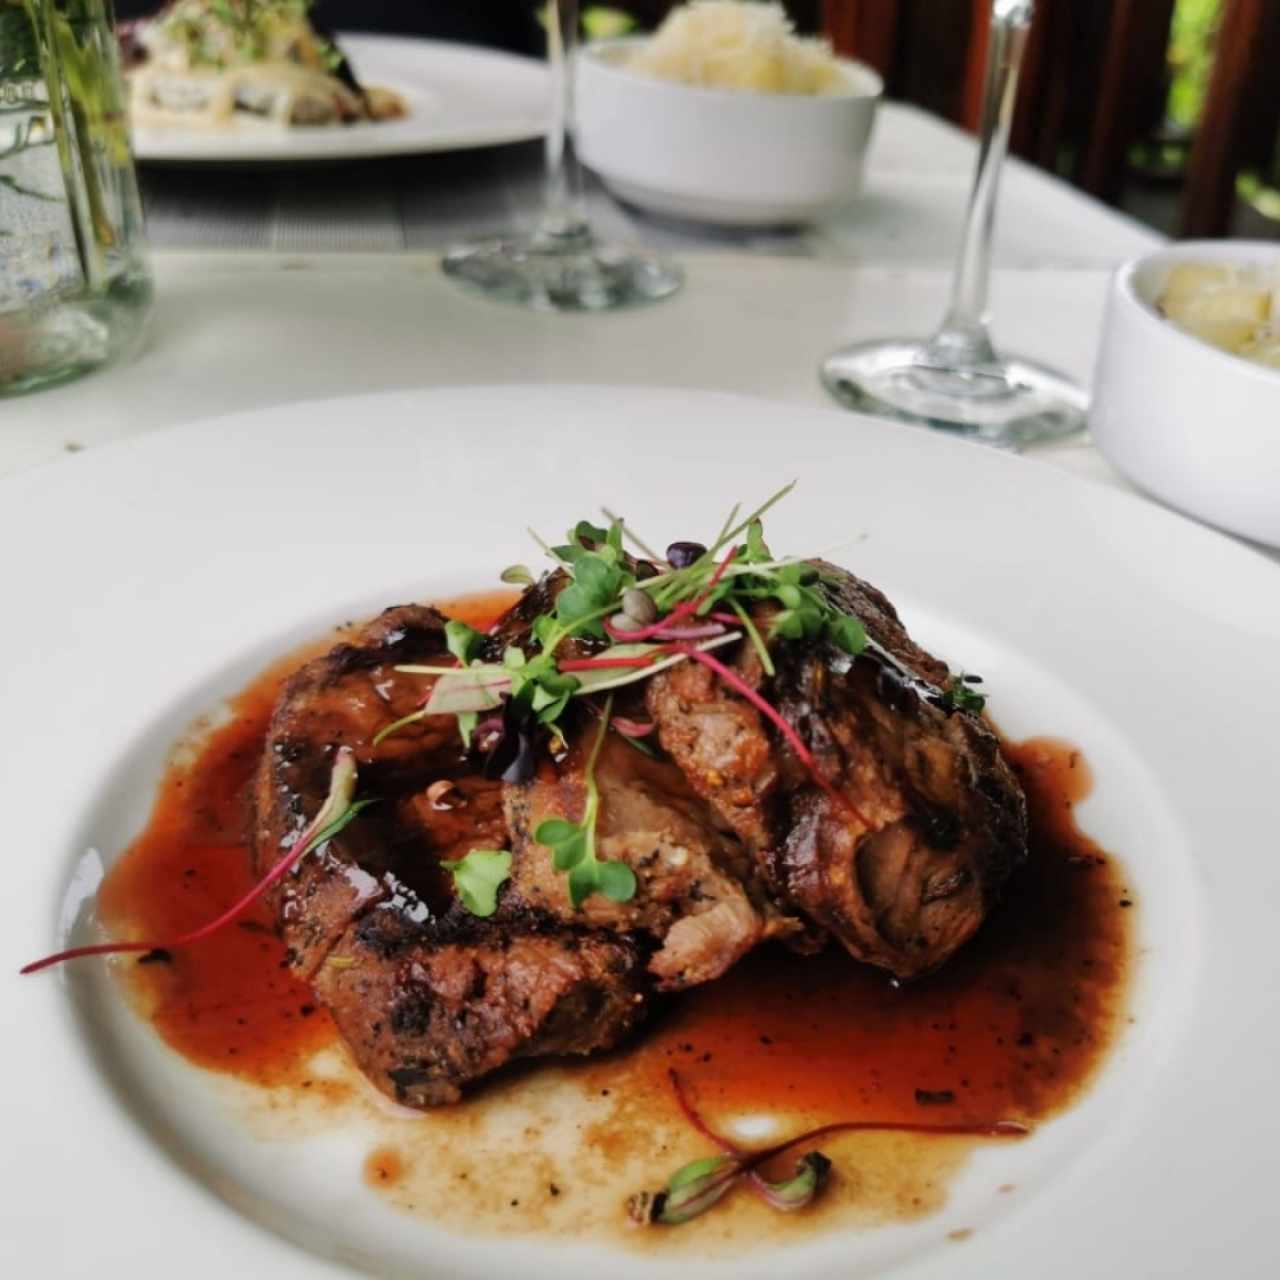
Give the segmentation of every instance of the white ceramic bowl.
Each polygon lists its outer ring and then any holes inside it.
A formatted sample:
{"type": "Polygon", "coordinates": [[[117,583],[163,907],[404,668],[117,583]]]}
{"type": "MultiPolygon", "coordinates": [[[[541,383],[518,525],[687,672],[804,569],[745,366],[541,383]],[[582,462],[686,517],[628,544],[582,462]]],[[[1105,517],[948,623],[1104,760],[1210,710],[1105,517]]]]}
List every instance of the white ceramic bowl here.
{"type": "Polygon", "coordinates": [[[1280,243],[1240,241],[1183,242],[1126,264],[1115,275],[1108,296],[1090,415],[1092,435],[1104,455],[1135,484],[1170,505],[1230,531],[1280,548],[1280,370],[1258,365],[1214,347],[1165,320],[1155,308],[1171,269],[1179,262],[1275,263],[1280,260],[1280,243]]]}
{"type": "Polygon", "coordinates": [[[576,131],[579,155],[619,198],[664,214],[730,225],[762,226],[804,223],[852,200],[860,190],[867,147],[883,82],[870,67],[841,59],[848,92],[825,95],[778,94],[693,87],[629,71],[622,63],[644,37],[593,43],[584,48],[578,61],[576,131]]]}

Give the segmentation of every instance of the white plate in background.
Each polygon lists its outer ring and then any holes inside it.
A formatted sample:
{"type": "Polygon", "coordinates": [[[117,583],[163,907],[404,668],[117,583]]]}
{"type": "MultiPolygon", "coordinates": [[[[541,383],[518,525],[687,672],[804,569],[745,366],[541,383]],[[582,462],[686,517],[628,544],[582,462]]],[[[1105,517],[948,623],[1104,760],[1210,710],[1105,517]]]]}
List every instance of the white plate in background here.
{"type": "Polygon", "coordinates": [[[231,163],[345,160],[474,148],[535,139],[545,132],[549,106],[549,81],[544,63],[473,45],[384,35],[340,33],[335,37],[362,83],[393,89],[405,99],[408,114],[403,119],[329,126],[287,127],[254,120],[233,120],[226,128],[145,127],[133,130],[134,153],[139,162],[196,163],[231,163]]]}

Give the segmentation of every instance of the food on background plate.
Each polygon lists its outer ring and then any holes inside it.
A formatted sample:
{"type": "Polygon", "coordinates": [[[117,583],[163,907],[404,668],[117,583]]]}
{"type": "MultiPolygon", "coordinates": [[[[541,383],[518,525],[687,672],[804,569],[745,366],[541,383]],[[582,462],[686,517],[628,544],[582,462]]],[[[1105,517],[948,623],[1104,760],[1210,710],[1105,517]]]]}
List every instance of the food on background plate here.
{"type": "Polygon", "coordinates": [[[845,76],[827,40],[799,37],[780,3],[749,3],[742,0],[695,0],[672,11],[655,33],[626,62],[629,70],[698,87],[749,90],[780,94],[836,94],[848,88],[845,76]]]}
{"type": "MultiPolygon", "coordinates": [[[[777,558],[765,543],[761,517],[781,494],[742,521],[734,511],[710,546],[678,541],[658,556],[613,518],[605,528],[579,521],[563,545],[546,548],[556,567],[540,577],[513,565],[502,580],[525,586],[518,600],[483,633],[423,605],[392,607],[288,679],[270,722],[254,788],[254,889],[217,917],[180,937],[82,946],[28,966],[30,972],[76,956],[126,951],[165,956],[223,928],[264,895],[272,905],[291,971],[312,986],[368,1080],[399,1103],[422,1109],[455,1102],[474,1084],[517,1060],[587,1054],[621,1045],[670,994],[715,981],[760,944],[773,940],[821,967],[831,946],[902,981],[940,968],[979,930],[1028,848],[1027,801],[987,722],[977,678],[957,675],[910,640],[890,602],[875,588],[823,559],[777,558]]],[[[782,1184],[755,1175],[765,1159],[806,1141],[805,1134],[765,1153],[724,1152],[631,1207],[643,1221],[684,1222],[745,1177],[778,1209],[811,1200],[826,1178],[825,1156],[811,1149],[782,1184]]],[[[1000,1137],[1026,1130],[995,1116],[986,1125],[847,1124],[1000,1137]]],[[[681,1107],[698,1122],[673,1076],[681,1107]]]]}
{"type": "Polygon", "coordinates": [[[403,100],[391,90],[361,85],[338,46],[309,22],[310,0],[173,0],[150,18],[122,25],[121,38],[134,125],[223,127],[237,122],[258,121],[285,126],[314,126],[394,119],[406,114],[403,100]]]}
{"type": "Polygon", "coordinates": [[[1280,264],[1270,267],[1184,262],[1172,268],[1157,304],[1161,313],[1187,332],[1223,350],[1280,369],[1280,264]]]}

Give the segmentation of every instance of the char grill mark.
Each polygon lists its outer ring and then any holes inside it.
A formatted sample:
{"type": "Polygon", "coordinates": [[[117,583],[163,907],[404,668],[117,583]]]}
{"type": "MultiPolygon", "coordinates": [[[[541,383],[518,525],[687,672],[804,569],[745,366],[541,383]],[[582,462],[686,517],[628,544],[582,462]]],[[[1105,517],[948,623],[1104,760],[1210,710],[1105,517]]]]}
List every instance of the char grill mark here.
{"type": "Polygon", "coordinates": [[[442,927],[415,926],[403,913],[379,908],[346,930],[312,982],[364,1072],[378,1087],[403,1105],[425,1107],[458,1101],[465,1087],[515,1061],[542,1056],[583,1054],[613,1047],[638,1023],[644,1013],[643,968],[638,952],[628,940],[526,921],[521,928],[455,917],[442,927]]]}
{"type": "Polygon", "coordinates": [[[274,714],[256,784],[255,863],[262,875],[324,801],[334,750],[345,743],[356,751],[362,789],[381,801],[327,845],[307,856],[274,892],[274,903],[292,967],[311,983],[368,1079],[394,1099],[418,1107],[454,1101],[469,1084],[518,1059],[549,1054],[586,1053],[615,1045],[645,1014],[643,958],[628,937],[600,936],[527,912],[511,912],[501,925],[473,920],[456,902],[439,860],[464,856],[472,847],[504,848],[508,843],[500,786],[469,774],[453,717],[429,717],[372,747],[372,739],[383,726],[419,707],[427,689],[422,679],[394,672],[395,664],[436,662],[446,656],[442,617],[433,610],[413,606],[388,610],[348,642],[307,665],[288,682],[274,714]],[[455,791],[433,800],[425,789],[439,778],[454,778],[455,791]]]}

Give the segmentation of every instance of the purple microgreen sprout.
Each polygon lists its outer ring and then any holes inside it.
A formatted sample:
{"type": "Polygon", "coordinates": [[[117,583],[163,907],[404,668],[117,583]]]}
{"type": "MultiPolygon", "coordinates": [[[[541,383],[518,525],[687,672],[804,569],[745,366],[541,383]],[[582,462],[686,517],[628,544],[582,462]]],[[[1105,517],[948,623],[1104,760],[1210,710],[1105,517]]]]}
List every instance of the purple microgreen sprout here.
{"type": "Polygon", "coordinates": [[[375,803],[375,799],[354,800],[357,777],[355,752],[344,745],[335,753],[326,798],[311,820],[295,834],[282,855],[265,875],[245,894],[213,920],[180,936],[163,940],[100,943],[65,950],[24,966],[19,973],[30,974],[75,958],[130,952],[172,952],[199,942],[231,923],[310,853],[338,835],[366,808],[375,803]]]}
{"type": "Polygon", "coordinates": [[[766,1165],[797,1147],[812,1144],[824,1137],[856,1132],[893,1131],[933,1135],[1016,1138],[1028,1135],[1029,1128],[1017,1121],[998,1121],[991,1124],[943,1125],[893,1121],[862,1120],[830,1123],[755,1151],[743,1150],[711,1129],[692,1104],[676,1071],[667,1071],[679,1109],[692,1128],[720,1150],[717,1156],[701,1158],[681,1167],[659,1192],[640,1192],[627,1201],[628,1215],[639,1225],[681,1225],[712,1207],[743,1176],[759,1197],[779,1211],[793,1212],[809,1206],[825,1187],[832,1166],[829,1158],[815,1148],[801,1156],[788,1177],[772,1182],[761,1171],[766,1165]]]}

